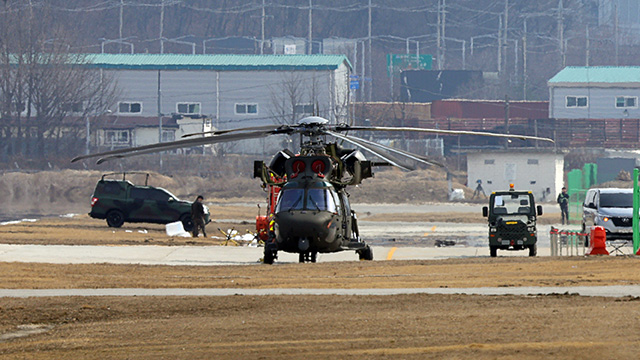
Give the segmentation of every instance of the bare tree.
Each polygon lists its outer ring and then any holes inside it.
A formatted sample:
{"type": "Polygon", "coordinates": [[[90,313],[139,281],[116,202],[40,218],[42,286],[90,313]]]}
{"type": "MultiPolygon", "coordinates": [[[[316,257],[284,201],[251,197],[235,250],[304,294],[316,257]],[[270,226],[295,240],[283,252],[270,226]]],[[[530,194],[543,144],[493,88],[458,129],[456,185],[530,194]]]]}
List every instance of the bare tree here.
{"type": "Polygon", "coordinates": [[[67,146],[71,143],[82,144],[80,140],[86,133],[83,120],[88,116],[101,114],[112,104],[116,90],[114,81],[104,76],[100,70],[88,67],[90,58],[69,52],[70,38],[60,26],[55,26],[55,21],[46,7],[23,6],[21,2],[4,2],[4,8],[0,16],[2,23],[0,27],[0,101],[2,118],[0,122],[0,135],[5,145],[2,150],[3,157],[26,157],[41,163],[45,160],[60,158],[62,148],[77,153],[80,149],[67,146]]]}

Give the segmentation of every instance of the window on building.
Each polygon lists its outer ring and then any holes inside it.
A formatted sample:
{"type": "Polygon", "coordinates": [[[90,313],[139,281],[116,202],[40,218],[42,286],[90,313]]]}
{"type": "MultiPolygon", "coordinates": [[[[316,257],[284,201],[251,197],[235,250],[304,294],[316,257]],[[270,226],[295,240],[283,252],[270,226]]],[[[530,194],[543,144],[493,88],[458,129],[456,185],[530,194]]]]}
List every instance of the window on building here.
{"type": "Polygon", "coordinates": [[[532,165],[537,165],[539,164],[539,160],[537,159],[528,159],[527,162],[527,164],[532,165]]]}
{"type": "Polygon", "coordinates": [[[294,106],[294,113],[297,114],[313,114],[315,108],[313,104],[299,104],[294,106]]]}
{"type": "Polygon", "coordinates": [[[119,102],[118,105],[118,112],[122,114],[137,114],[142,112],[142,102],[119,102]]]}
{"type": "Polygon", "coordinates": [[[566,99],[566,107],[570,108],[571,107],[587,107],[588,103],[587,97],[585,96],[567,96],[566,99]]]}
{"type": "Polygon", "coordinates": [[[81,102],[71,102],[63,103],[61,107],[63,111],[70,112],[79,113],[83,112],[84,108],[84,104],[80,101],[81,102]]]}
{"type": "Polygon", "coordinates": [[[235,103],[235,113],[238,114],[257,114],[258,112],[258,104],[237,103],[236,105],[235,103]]]}
{"type": "Polygon", "coordinates": [[[485,159],[484,162],[485,165],[491,165],[495,164],[495,160],[493,159],[485,159]]]}
{"type": "Polygon", "coordinates": [[[163,130],[162,133],[162,142],[166,142],[175,141],[175,130],[163,130]]]}
{"type": "Polygon", "coordinates": [[[637,97],[631,96],[617,96],[615,106],[618,108],[635,108],[638,106],[637,97]]]}
{"type": "Polygon", "coordinates": [[[201,103],[195,103],[186,102],[182,103],[178,103],[176,104],[177,112],[178,114],[191,115],[198,115],[202,112],[200,111],[201,105],[201,103]]]}
{"type": "Polygon", "coordinates": [[[130,140],[129,134],[129,130],[105,130],[104,135],[104,145],[124,145],[129,144],[130,140]]]}

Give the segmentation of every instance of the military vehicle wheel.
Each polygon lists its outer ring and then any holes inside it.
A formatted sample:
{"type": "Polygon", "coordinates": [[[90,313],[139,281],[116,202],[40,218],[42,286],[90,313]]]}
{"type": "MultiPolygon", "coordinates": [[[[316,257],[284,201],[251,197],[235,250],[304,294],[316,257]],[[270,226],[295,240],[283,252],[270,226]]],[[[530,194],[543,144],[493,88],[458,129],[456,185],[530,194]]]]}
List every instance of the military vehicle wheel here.
{"type": "Polygon", "coordinates": [[[587,235],[584,236],[585,239],[584,244],[585,247],[587,247],[589,246],[589,235],[591,234],[587,233],[586,226],[586,225],[583,221],[582,226],[582,233],[587,235]]]}
{"type": "Polygon", "coordinates": [[[537,244],[534,244],[529,246],[529,255],[530,257],[538,255],[537,254],[537,244]]]}
{"type": "Polygon", "coordinates": [[[269,265],[273,264],[276,257],[275,252],[273,248],[274,246],[271,244],[267,243],[265,246],[264,252],[263,263],[265,264],[269,264],[269,265]]]}
{"type": "Polygon", "coordinates": [[[373,260],[373,252],[370,246],[368,246],[364,249],[359,251],[359,259],[361,260],[365,260],[369,261],[373,260]]]}
{"type": "Polygon", "coordinates": [[[299,253],[299,263],[304,263],[305,261],[305,253],[299,253]]]}
{"type": "Polygon", "coordinates": [[[180,222],[182,222],[184,230],[188,232],[191,232],[193,228],[193,222],[190,215],[186,214],[185,214],[180,217],[180,222]]]}
{"type": "Polygon", "coordinates": [[[490,246],[490,256],[493,257],[497,257],[497,252],[498,248],[495,246],[490,246]]]}
{"type": "Polygon", "coordinates": [[[122,212],[118,210],[112,210],[107,213],[106,218],[107,223],[109,227],[113,227],[117,228],[121,227],[124,223],[124,216],[122,212]]]}

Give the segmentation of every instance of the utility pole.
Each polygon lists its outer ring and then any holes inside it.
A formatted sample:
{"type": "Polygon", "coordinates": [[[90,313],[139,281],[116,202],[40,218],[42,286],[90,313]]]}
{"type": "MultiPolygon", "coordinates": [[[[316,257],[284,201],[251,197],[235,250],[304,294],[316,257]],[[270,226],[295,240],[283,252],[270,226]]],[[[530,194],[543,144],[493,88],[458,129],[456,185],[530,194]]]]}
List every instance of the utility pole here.
{"type": "Polygon", "coordinates": [[[502,30],[502,17],[503,16],[499,15],[498,37],[497,62],[498,76],[501,77],[502,69],[502,49],[503,45],[502,30]]]}
{"type": "Polygon", "coordinates": [[[437,69],[440,70],[442,69],[441,64],[441,41],[442,43],[441,36],[442,38],[441,29],[441,0],[438,0],[437,15],[437,48],[436,55],[437,69]]]}
{"type": "Polygon", "coordinates": [[[312,54],[312,8],[313,6],[312,1],[314,0],[309,0],[308,22],[309,23],[308,30],[308,49],[307,54],[312,54]]]}
{"type": "MultiPolygon", "coordinates": [[[[367,100],[371,102],[372,94],[373,81],[372,70],[372,0],[369,0],[368,3],[368,68],[369,72],[368,72],[370,80],[367,86],[367,100]]],[[[363,85],[364,83],[367,81],[363,81],[363,85]]],[[[367,79],[362,79],[365,80],[367,79]]]]}
{"type": "Polygon", "coordinates": [[[589,67],[590,48],[589,28],[586,24],[586,41],[585,48],[586,46],[585,61],[585,66],[589,67]]]}
{"type": "Polygon", "coordinates": [[[164,14],[165,8],[165,4],[164,0],[161,0],[161,5],[160,24],[160,29],[159,33],[160,43],[160,53],[162,54],[164,53],[164,49],[163,30],[164,14]]]}
{"type": "Polygon", "coordinates": [[[266,18],[265,9],[265,0],[262,0],[262,4],[261,23],[261,35],[260,50],[260,54],[263,55],[264,53],[265,32],[265,16],[266,18]]]}
{"type": "MultiPolygon", "coordinates": [[[[509,100],[508,95],[505,95],[505,103],[504,107],[505,111],[505,128],[506,134],[509,134],[509,100]]],[[[505,139],[505,149],[508,149],[508,145],[510,140],[508,139],[509,138],[505,139]]]]}
{"type": "Polygon", "coordinates": [[[361,62],[361,83],[363,88],[361,93],[360,91],[360,101],[363,102],[365,101],[364,89],[365,83],[365,78],[364,80],[365,74],[365,70],[366,70],[365,66],[365,62],[366,44],[364,40],[362,41],[361,62]]]}
{"type": "Polygon", "coordinates": [[[564,43],[563,20],[563,1],[559,0],[558,7],[557,19],[558,35],[558,43],[560,54],[560,61],[562,66],[565,66],[562,63],[564,56],[564,43]]]}
{"type": "MultiPolygon", "coordinates": [[[[505,70],[507,69],[507,56],[508,32],[508,17],[509,13],[508,8],[508,0],[505,0],[504,16],[503,29],[503,40],[501,50],[501,52],[503,52],[502,58],[504,62],[504,66],[505,70]]],[[[506,70],[505,72],[505,82],[506,82],[507,75],[506,77],[506,70]]]]}
{"type": "MultiPolygon", "coordinates": [[[[123,40],[123,16],[124,4],[124,0],[121,0],[120,4],[119,23],[119,39],[123,40]]],[[[119,49],[119,53],[123,52],[122,51],[122,44],[120,44],[119,49]]]]}
{"type": "Polygon", "coordinates": [[[618,66],[619,64],[619,57],[618,59],[619,51],[618,35],[619,29],[619,21],[617,1],[614,1],[614,35],[615,57],[615,65],[618,66]]]}
{"type": "Polygon", "coordinates": [[[527,45],[527,18],[525,15],[524,19],[524,23],[523,46],[523,100],[527,100],[527,45]]]}
{"type": "Polygon", "coordinates": [[[442,29],[441,33],[442,39],[442,43],[441,41],[442,46],[441,57],[442,69],[445,69],[446,47],[446,0],[442,0],[442,19],[441,23],[442,29]]]}
{"type": "MultiPolygon", "coordinates": [[[[162,123],[161,100],[161,70],[158,70],[157,77],[157,112],[159,124],[159,134],[158,143],[162,143],[162,134],[163,130],[162,123]]],[[[162,169],[163,165],[162,152],[161,152],[159,157],[159,161],[160,169],[162,169]]]]}

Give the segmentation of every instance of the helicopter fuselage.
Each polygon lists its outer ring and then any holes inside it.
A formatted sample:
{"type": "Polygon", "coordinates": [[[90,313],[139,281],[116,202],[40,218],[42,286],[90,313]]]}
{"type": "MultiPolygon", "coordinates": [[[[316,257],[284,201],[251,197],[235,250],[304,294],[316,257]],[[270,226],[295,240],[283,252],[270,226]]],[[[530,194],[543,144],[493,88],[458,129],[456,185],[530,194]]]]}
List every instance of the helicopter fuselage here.
{"type": "Polygon", "coordinates": [[[343,250],[343,241],[350,238],[351,229],[350,218],[351,214],[345,214],[345,209],[349,209],[348,205],[343,202],[346,197],[340,195],[329,181],[319,180],[289,182],[281,189],[274,215],[274,232],[278,249],[288,252],[301,253],[323,253],[334,252],[343,250]]]}

